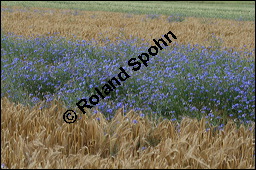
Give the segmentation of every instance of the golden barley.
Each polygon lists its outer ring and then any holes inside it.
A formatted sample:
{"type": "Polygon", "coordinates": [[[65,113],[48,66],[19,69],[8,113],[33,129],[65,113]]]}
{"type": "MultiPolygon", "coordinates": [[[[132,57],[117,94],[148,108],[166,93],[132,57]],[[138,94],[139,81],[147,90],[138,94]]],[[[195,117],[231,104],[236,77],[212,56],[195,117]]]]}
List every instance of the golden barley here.
{"type": "Polygon", "coordinates": [[[57,101],[53,101],[51,107],[40,110],[40,105],[33,108],[26,107],[20,104],[16,105],[11,102],[6,98],[1,98],[1,162],[5,164],[8,168],[255,168],[254,154],[255,148],[254,123],[252,126],[253,131],[243,126],[237,127],[234,123],[230,122],[224,127],[223,131],[217,131],[212,127],[206,132],[204,119],[200,120],[186,118],[179,124],[170,121],[164,120],[158,123],[153,123],[147,118],[143,118],[133,111],[128,112],[125,116],[120,110],[112,121],[107,121],[102,114],[98,113],[94,115],[82,115],[83,118],[72,124],[65,123],[62,118],[62,113],[66,110],[57,101]],[[134,123],[133,119],[139,121],[134,123]],[[180,125],[180,130],[176,128],[180,125]],[[58,111],[54,110],[58,107],[58,111]]]}
{"type": "Polygon", "coordinates": [[[144,15],[131,15],[131,17],[127,17],[127,14],[110,12],[94,11],[81,11],[75,15],[73,10],[60,9],[38,8],[29,8],[28,12],[23,12],[15,10],[16,9],[22,9],[22,7],[8,7],[14,9],[13,12],[5,11],[1,11],[1,17],[2,29],[6,32],[12,32],[19,35],[30,36],[54,34],[55,32],[59,32],[61,36],[69,37],[73,37],[73,33],[79,39],[90,40],[93,38],[99,41],[99,43],[103,43],[103,39],[107,37],[114,43],[118,37],[125,40],[131,37],[136,37],[141,38],[150,43],[152,43],[152,39],[159,37],[156,35],[162,35],[168,31],[173,31],[178,38],[176,42],[180,44],[199,44],[205,46],[213,46],[217,48],[225,47],[238,49],[243,48],[251,50],[255,48],[255,23],[252,21],[240,21],[221,19],[198,18],[188,17],[182,22],[175,22],[169,23],[167,20],[168,16],[162,16],[157,19],[151,19],[144,15]],[[34,12],[34,10],[48,10],[48,12],[34,12]]]}

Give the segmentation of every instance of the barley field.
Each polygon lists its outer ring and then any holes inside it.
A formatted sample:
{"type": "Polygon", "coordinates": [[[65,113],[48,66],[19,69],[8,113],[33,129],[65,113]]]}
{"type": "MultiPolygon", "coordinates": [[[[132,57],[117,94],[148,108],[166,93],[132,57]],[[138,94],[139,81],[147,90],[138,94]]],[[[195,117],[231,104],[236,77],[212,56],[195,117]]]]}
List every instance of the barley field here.
{"type": "Polygon", "coordinates": [[[79,40],[89,40],[94,39],[102,43],[107,38],[112,42],[116,41],[117,37],[122,40],[137,38],[142,39],[147,42],[152,44],[152,39],[159,35],[164,34],[163,30],[176,30],[175,34],[178,38],[176,43],[183,44],[189,44],[194,45],[199,44],[207,47],[212,46],[218,48],[225,47],[230,48],[254,50],[255,48],[255,21],[242,21],[222,19],[205,18],[185,17],[181,15],[175,16],[166,16],[153,14],[151,15],[143,15],[111,12],[95,11],[85,11],[61,10],[45,8],[41,9],[35,8],[30,8],[25,10],[19,7],[6,7],[1,12],[2,29],[15,34],[30,37],[35,37],[39,35],[53,35],[57,34],[61,36],[73,38],[74,34],[79,40]]]}
{"type": "Polygon", "coordinates": [[[72,124],[63,123],[62,117],[57,113],[66,111],[56,100],[52,107],[40,111],[39,106],[32,109],[27,108],[20,104],[16,105],[4,97],[1,101],[1,109],[2,131],[1,140],[2,144],[1,159],[8,167],[15,168],[150,168],[224,168],[253,168],[255,164],[253,157],[255,144],[253,128],[254,130],[254,125],[248,129],[243,126],[238,127],[230,121],[221,132],[215,127],[207,126],[204,119],[200,120],[185,118],[179,123],[172,121],[165,120],[155,123],[144,117],[131,111],[124,116],[121,110],[117,112],[115,116],[111,121],[107,121],[102,114],[98,113],[90,116],[84,116],[79,122],[72,124]]]}
{"type": "Polygon", "coordinates": [[[202,1],[116,2],[90,1],[86,2],[72,1],[1,1],[1,169],[18,168],[106,168],[110,169],[123,168],[215,168],[226,169],[255,168],[255,2],[249,1],[202,1]],[[87,100],[91,96],[96,94],[95,88],[100,88],[113,77],[117,77],[121,66],[130,77],[101,100],[91,109],[85,109],[87,114],[83,114],[76,104],[82,98],[87,100]],[[171,37],[172,41],[154,56],[150,57],[146,64],[142,62],[137,72],[130,68],[126,62],[148,51],[149,47],[155,44],[153,39],[157,40],[170,31],[178,38],[171,37]],[[76,111],[78,120],[74,123],[66,123],[63,119],[63,113],[71,109],[76,111]]]}

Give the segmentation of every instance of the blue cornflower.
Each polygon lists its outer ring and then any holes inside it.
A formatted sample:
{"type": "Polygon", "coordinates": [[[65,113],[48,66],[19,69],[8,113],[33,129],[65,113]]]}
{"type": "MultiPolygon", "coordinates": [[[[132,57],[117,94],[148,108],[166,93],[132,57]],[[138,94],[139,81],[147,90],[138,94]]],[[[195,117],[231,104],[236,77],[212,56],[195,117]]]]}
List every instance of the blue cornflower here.
{"type": "Polygon", "coordinates": [[[148,148],[146,147],[141,147],[141,149],[142,151],[148,148]]]}
{"type": "Polygon", "coordinates": [[[136,124],[139,122],[137,120],[133,120],[133,123],[136,124]]]}

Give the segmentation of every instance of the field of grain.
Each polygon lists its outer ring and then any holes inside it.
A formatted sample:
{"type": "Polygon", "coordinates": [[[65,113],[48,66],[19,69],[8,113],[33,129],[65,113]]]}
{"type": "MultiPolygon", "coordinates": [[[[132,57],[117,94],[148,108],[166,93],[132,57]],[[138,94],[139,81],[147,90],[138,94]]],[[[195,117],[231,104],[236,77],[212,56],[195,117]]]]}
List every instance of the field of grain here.
{"type": "Polygon", "coordinates": [[[225,169],[246,168],[251,169],[255,168],[255,2],[202,1],[146,2],[116,2],[90,1],[84,2],[54,1],[1,1],[1,169],[14,168],[111,168],[214,168],[225,169]],[[91,109],[86,109],[86,114],[82,114],[75,104],[82,98],[87,99],[95,93],[95,87],[99,88],[109,80],[120,72],[120,66],[131,76],[91,109]],[[159,39],[170,30],[177,36],[154,56],[150,56],[147,66],[142,64],[139,71],[133,71],[127,64],[128,60],[148,51],[149,47],[154,44],[153,39],[159,39]],[[63,113],[71,109],[78,113],[77,122],[68,124],[63,119],[63,113]]]}
{"type": "Polygon", "coordinates": [[[152,44],[152,39],[158,38],[155,36],[164,34],[163,30],[175,30],[176,35],[178,37],[177,43],[186,45],[187,44],[193,45],[197,44],[208,47],[211,46],[218,48],[229,48],[254,50],[255,46],[255,21],[241,21],[222,19],[200,18],[176,16],[152,15],[142,15],[96,11],[84,11],[56,9],[42,8],[32,8],[26,9],[18,7],[7,7],[3,6],[1,12],[2,31],[11,32],[17,35],[22,35],[28,37],[35,37],[39,35],[52,35],[57,34],[61,36],[73,38],[74,34],[79,40],[90,40],[94,39],[102,43],[107,38],[114,42],[118,40],[118,39],[125,40],[134,38],[143,39],[147,42],[152,44]]]}
{"type": "Polygon", "coordinates": [[[100,113],[84,116],[77,123],[71,124],[64,123],[58,112],[65,112],[64,108],[56,102],[51,108],[40,110],[38,106],[32,109],[19,104],[17,105],[4,98],[1,101],[1,161],[9,168],[118,168],[218,168],[222,169],[231,168],[251,168],[255,167],[254,152],[255,143],[254,128],[254,123],[246,129],[243,125],[238,128],[234,123],[230,122],[220,131],[214,127],[208,127],[204,119],[200,120],[185,118],[179,123],[166,120],[154,123],[147,118],[132,111],[125,113],[121,111],[117,112],[115,118],[108,122],[100,113]]]}

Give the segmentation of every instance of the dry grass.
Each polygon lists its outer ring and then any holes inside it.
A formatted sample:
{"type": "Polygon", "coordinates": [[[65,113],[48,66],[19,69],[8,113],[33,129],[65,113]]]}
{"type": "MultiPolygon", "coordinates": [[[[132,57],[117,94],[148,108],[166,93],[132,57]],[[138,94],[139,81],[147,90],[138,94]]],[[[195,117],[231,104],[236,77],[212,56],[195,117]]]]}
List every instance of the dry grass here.
{"type": "Polygon", "coordinates": [[[213,127],[208,131],[205,130],[205,120],[198,121],[194,119],[185,118],[180,124],[165,120],[158,123],[154,123],[147,118],[143,118],[131,111],[124,116],[121,110],[117,113],[115,118],[111,121],[106,121],[101,114],[91,115],[82,115],[82,119],[73,124],[63,123],[62,114],[66,111],[58,102],[54,101],[51,107],[41,110],[37,106],[31,109],[20,104],[16,105],[5,98],[1,98],[1,162],[5,164],[8,168],[255,168],[254,155],[255,137],[253,132],[242,126],[238,128],[230,122],[225,126],[223,131],[215,131],[213,127]],[[138,123],[132,121],[137,119],[138,123]],[[99,116],[100,120],[96,119],[99,116]]]}
{"type": "MultiPolygon", "coordinates": [[[[112,42],[117,40],[117,37],[121,37],[121,39],[129,39],[130,36],[144,39],[150,43],[152,43],[152,38],[159,38],[155,35],[162,35],[171,30],[179,38],[175,41],[181,44],[198,44],[206,46],[214,46],[218,48],[223,47],[233,48],[237,49],[244,48],[251,50],[255,48],[255,22],[251,21],[240,21],[220,19],[192,18],[187,18],[182,22],[174,22],[170,23],[166,20],[168,16],[162,16],[157,19],[151,19],[144,15],[137,15],[120,13],[96,11],[80,11],[55,9],[41,8],[29,8],[30,12],[23,12],[15,11],[11,12],[3,11],[1,13],[1,27],[6,32],[12,32],[19,35],[30,36],[39,34],[42,35],[46,35],[49,33],[59,32],[61,36],[69,37],[73,37],[73,33],[79,38],[87,40],[91,40],[93,38],[101,42],[104,38],[108,37],[112,42]],[[35,12],[32,10],[48,10],[48,12],[35,12]],[[219,38],[223,39],[223,43],[217,39],[219,38]],[[216,36],[216,38],[212,37],[212,33],[216,36]]],[[[11,7],[14,9],[21,9],[21,7],[11,7]]]]}

